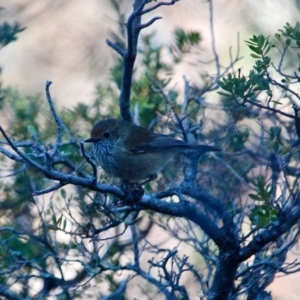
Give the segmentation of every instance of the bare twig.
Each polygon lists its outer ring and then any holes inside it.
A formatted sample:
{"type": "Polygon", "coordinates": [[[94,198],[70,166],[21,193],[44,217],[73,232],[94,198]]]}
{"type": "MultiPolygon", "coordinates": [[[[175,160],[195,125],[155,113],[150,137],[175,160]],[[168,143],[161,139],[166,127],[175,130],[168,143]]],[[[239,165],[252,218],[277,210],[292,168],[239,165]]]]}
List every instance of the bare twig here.
{"type": "Polygon", "coordinates": [[[216,48],[216,43],[214,31],[214,21],[213,16],[214,18],[213,7],[213,0],[210,0],[208,1],[209,5],[210,25],[210,29],[212,40],[212,49],[214,57],[214,59],[216,67],[216,72],[217,70],[216,76],[219,80],[220,76],[220,66],[219,57],[216,48]]]}
{"type": "Polygon", "coordinates": [[[87,161],[92,167],[93,171],[93,182],[96,183],[97,181],[97,165],[92,161],[90,156],[86,154],[84,146],[82,141],[80,141],[80,144],[81,152],[84,157],[87,161]]]}
{"type": "Polygon", "coordinates": [[[52,115],[55,121],[57,128],[56,142],[54,146],[54,148],[51,155],[52,159],[55,156],[61,144],[62,140],[62,134],[63,130],[68,134],[69,140],[71,140],[71,136],[67,133],[69,132],[65,126],[61,119],[57,113],[54,106],[50,92],[50,86],[52,83],[51,81],[47,81],[45,87],[46,96],[51,112],[52,115]]]}

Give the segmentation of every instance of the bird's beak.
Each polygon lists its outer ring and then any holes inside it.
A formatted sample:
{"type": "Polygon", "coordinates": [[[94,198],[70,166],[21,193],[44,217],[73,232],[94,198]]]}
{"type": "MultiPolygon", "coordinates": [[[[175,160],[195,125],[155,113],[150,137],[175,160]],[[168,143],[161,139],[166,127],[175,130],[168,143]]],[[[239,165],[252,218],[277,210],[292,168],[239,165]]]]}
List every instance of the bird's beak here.
{"type": "Polygon", "coordinates": [[[98,141],[98,139],[94,138],[91,137],[91,138],[85,140],[84,142],[87,143],[93,143],[98,141]]]}

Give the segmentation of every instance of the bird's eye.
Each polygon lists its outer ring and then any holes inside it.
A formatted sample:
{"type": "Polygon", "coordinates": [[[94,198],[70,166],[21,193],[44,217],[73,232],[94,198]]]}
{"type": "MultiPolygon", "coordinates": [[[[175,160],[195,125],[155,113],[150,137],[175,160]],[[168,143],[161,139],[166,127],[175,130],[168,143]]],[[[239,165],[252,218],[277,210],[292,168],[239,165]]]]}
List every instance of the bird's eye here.
{"type": "Polygon", "coordinates": [[[110,137],[110,133],[108,132],[106,132],[102,135],[106,138],[109,138],[110,137]]]}

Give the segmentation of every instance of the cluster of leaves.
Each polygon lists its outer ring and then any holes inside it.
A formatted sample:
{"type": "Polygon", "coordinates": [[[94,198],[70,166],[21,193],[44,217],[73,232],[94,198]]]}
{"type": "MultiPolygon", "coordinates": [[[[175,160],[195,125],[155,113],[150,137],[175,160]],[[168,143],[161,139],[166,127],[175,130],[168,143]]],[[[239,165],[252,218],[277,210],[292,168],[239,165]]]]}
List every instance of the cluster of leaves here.
{"type": "MultiPolygon", "coordinates": [[[[17,40],[17,34],[25,30],[25,28],[21,26],[18,22],[13,23],[15,24],[10,24],[6,22],[5,22],[0,25],[0,49],[12,42],[17,40]]],[[[2,104],[4,99],[2,84],[0,81],[0,109],[2,108],[2,104]]],[[[0,71],[1,73],[1,69],[0,67],[0,71]]],[[[0,9],[1,11],[1,7],[0,9]]]]}
{"type": "Polygon", "coordinates": [[[218,92],[226,99],[232,99],[238,103],[245,104],[248,99],[254,101],[258,101],[257,98],[258,94],[265,90],[271,98],[272,94],[269,85],[268,74],[268,70],[270,66],[270,57],[267,55],[271,49],[271,46],[268,39],[261,35],[257,36],[254,35],[249,41],[246,41],[250,49],[255,53],[250,55],[257,59],[252,69],[247,77],[238,73],[238,75],[230,73],[220,81],[220,86],[226,93],[222,92],[218,92]]]}
{"type": "Polygon", "coordinates": [[[21,25],[17,22],[13,23],[15,24],[10,24],[6,22],[5,22],[0,25],[0,48],[2,48],[12,42],[16,41],[17,39],[17,35],[26,29],[25,27],[21,27],[21,25]]]}
{"type": "MultiPolygon", "coordinates": [[[[281,29],[279,31],[275,36],[275,38],[281,41],[282,40],[284,40],[286,45],[289,46],[290,46],[295,49],[300,48],[300,24],[298,21],[293,28],[293,26],[292,26],[288,23],[281,29]]],[[[300,69],[297,70],[300,71],[300,69]]]]}
{"type": "Polygon", "coordinates": [[[252,224],[255,228],[263,228],[267,227],[270,222],[277,220],[278,210],[273,202],[274,196],[274,192],[271,187],[270,183],[266,182],[266,178],[260,175],[252,182],[253,186],[257,189],[257,194],[249,194],[249,197],[255,201],[254,205],[251,209],[249,215],[250,220],[252,224]]]}
{"type": "MultiPolygon", "coordinates": [[[[281,100],[273,99],[273,91],[277,88],[283,91],[283,95],[294,92],[289,87],[290,84],[297,84],[299,78],[296,73],[293,77],[282,73],[280,68],[276,69],[273,62],[272,65],[276,71],[285,77],[280,84],[271,77],[271,61],[272,49],[283,47],[280,67],[285,57],[286,52],[290,49],[299,48],[299,32],[300,26],[298,22],[293,28],[288,22],[281,31],[275,34],[274,39],[260,35],[255,35],[246,42],[252,53],[250,55],[255,59],[255,63],[247,76],[241,74],[241,69],[236,73],[230,73],[222,78],[220,82],[220,86],[222,90],[218,92],[222,97],[221,101],[226,109],[231,108],[230,114],[240,127],[245,127],[243,121],[258,116],[260,107],[267,110],[272,109],[280,114],[281,110],[277,106],[283,105],[281,100]],[[296,80],[293,83],[292,78],[296,80]],[[266,97],[263,96],[265,92],[266,97]]],[[[278,211],[271,199],[274,199],[274,192],[264,174],[250,181],[257,190],[257,194],[249,194],[249,197],[254,200],[256,204],[251,208],[249,216],[253,226],[257,227],[266,227],[272,221],[276,219],[278,211]]],[[[291,150],[290,141],[283,137],[283,128],[290,125],[288,123],[283,126],[272,126],[267,130],[266,147],[272,152],[276,154],[285,155],[291,150]]],[[[250,142],[249,128],[243,129],[239,128],[235,131],[230,138],[230,147],[236,151],[240,151],[245,147],[245,143],[250,142]]],[[[289,106],[299,99],[290,97],[289,106]]],[[[269,120],[272,124],[276,119],[269,116],[269,120]]],[[[291,126],[295,126],[293,121],[291,126]]]]}

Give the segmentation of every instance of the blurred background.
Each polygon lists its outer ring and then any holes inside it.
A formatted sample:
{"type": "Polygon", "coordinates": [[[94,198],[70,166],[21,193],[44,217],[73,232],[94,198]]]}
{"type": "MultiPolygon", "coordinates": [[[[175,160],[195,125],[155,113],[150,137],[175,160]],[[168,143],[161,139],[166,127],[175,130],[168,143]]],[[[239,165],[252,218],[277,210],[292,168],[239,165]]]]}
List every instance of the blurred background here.
{"type": "MultiPolygon", "coordinates": [[[[18,21],[27,29],[20,34],[18,41],[7,46],[1,51],[0,60],[0,65],[3,69],[3,79],[5,84],[14,86],[19,88],[21,92],[30,93],[42,92],[45,80],[53,80],[53,95],[60,104],[64,105],[80,101],[88,102],[93,96],[95,83],[108,81],[109,70],[112,65],[115,54],[105,43],[105,39],[110,36],[111,32],[117,30],[119,20],[109,0],[91,0],[87,1],[77,0],[70,1],[62,0],[0,0],[0,15],[2,21],[18,21]]],[[[268,35],[274,33],[287,22],[293,23],[300,18],[299,6],[300,1],[294,0],[279,0],[275,1],[267,0],[256,2],[248,0],[241,1],[235,0],[219,0],[214,2],[214,24],[217,49],[224,65],[229,59],[229,48],[237,49],[237,34],[240,33],[241,51],[247,50],[243,41],[255,34],[262,33],[268,35]]],[[[160,41],[167,43],[172,31],[175,27],[181,27],[192,30],[198,30],[202,36],[202,60],[212,60],[211,37],[209,25],[209,13],[206,1],[185,0],[179,2],[172,6],[162,7],[153,14],[164,17],[144,32],[157,30],[160,41]]],[[[132,1],[125,0],[122,9],[126,12],[130,12],[132,5],[132,1]]],[[[179,79],[184,74],[190,79],[190,68],[180,70],[179,79]]],[[[145,21],[150,19],[152,15],[146,15],[145,21]]],[[[248,63],[244,60],[242,66],[248,63]]]]}
{"type": "MultiPolygon", "coordinates": [[[[53,80],[52,95],[60,107],[71,107],[79,102],[89,103],[95,96],[95,87],[98,83],[105,84],[110,81],[110,69],[113,65],[116,55],[112,49],[107,46],[105,40],[111,37],[113,32],[117,31],[119,20],[110,0],[91,0],[87,1],[77,0],[70,1],[64,0],[0,0],[0,12],[1,22],[7,21],[11,22],[18,21],[26,30],[19,34],[16,42],[10,44],[1,50],[0,57],[0,64],[4,85],[11,85],[27,95],[43,93],[45,80],[53,80]]],[[[219,0],[214,2],[214,29],[218,54],[223,65],[229,62],[229,50],[231,46],[233,53],[238,49],[238,35],[239,35],[241,55],[247,57],[238,63],[241,68],[246,68],[253,63],[244,42],[254,34],[272,35],[287,22],[293,25],[300,20],[300,0],[279,0],[275,1],[267,0],[257,1],[219,0]]],[[[157,43],[168,43],[174,28],[178,27],[200,31],[202,38],[200,58],[204,62],[213,60],[209,13],[209,8],[206,1],[182,0],[174,5],[162,7],[150,15],[145,16],[144,22],[157,15],[164,17],[144,32],[157,31],[157,43]]],[[[276,279],[270,287],[274,299],[287,300],[300,299],[300,288],[299,284],[300,274],[294,274],[276,279]]],[[[199,70],[188,63],[181,65],[174,76],[173,84],[181,86],[183,74],[192,81],[199,70]]],[[[127,16],[131,10],[132,1],[124,0],[121,8],[127,16]]],[[[207,72],[214,72],[214,64],[201,64],[202,68],[207,68],[207,72]]]]}

